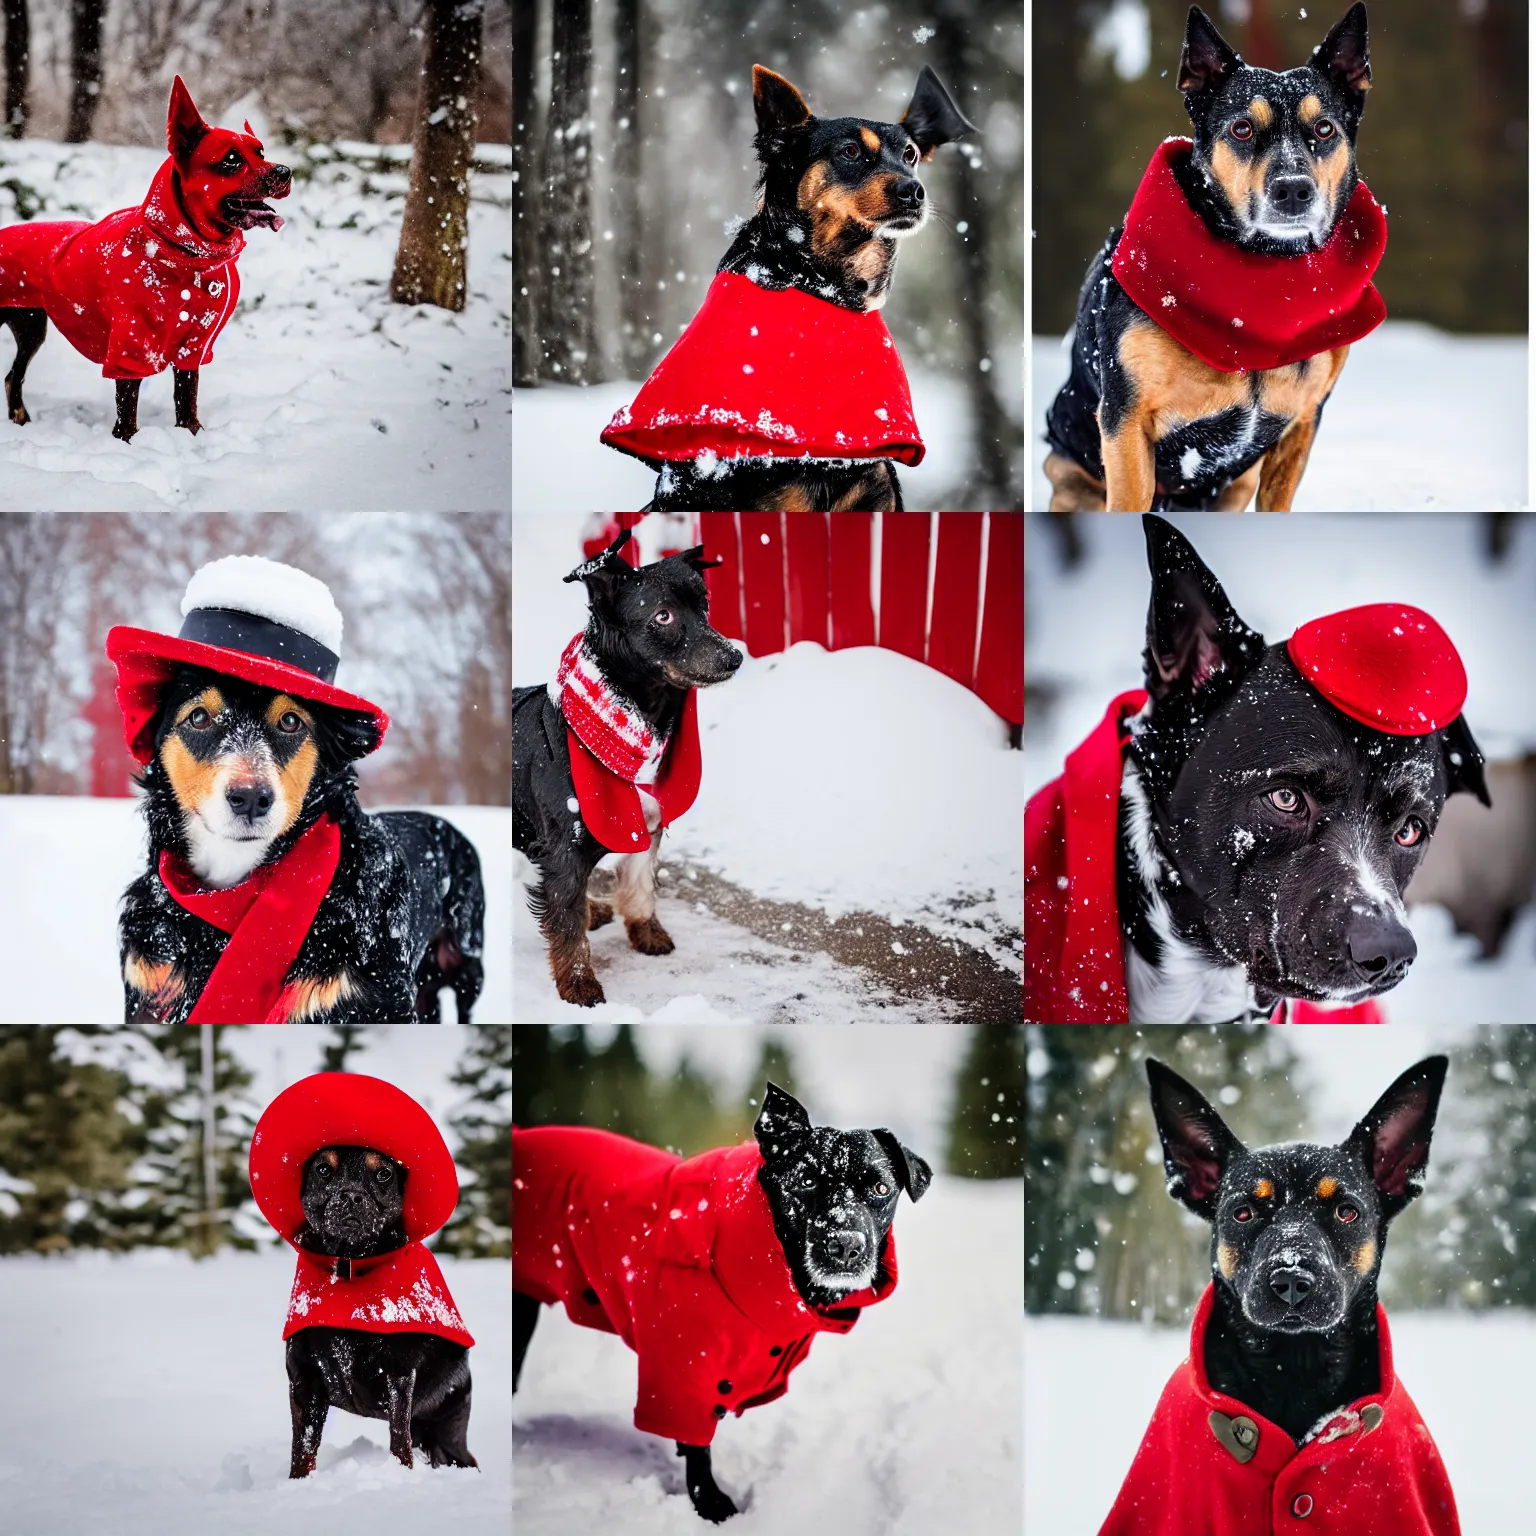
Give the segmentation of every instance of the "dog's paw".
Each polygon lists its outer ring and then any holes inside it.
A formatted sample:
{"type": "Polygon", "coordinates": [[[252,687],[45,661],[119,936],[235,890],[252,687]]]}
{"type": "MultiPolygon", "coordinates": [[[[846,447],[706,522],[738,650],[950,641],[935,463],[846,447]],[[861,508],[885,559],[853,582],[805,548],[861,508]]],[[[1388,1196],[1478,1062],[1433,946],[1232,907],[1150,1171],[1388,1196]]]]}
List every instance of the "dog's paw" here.
{"type": "Polygon", "coordinates": [[[181,421],[177,422],[177,426],[190,432],[195,435],[203,430],[202,425],[196,418],[190,421],[181,421]]]}
{"type": "Polygon", "coordinates": [[[115,438],[128,444],[136,434],[137,428],[131,430],[123,428],[119,425],[114,425],[111,435],[115,438]]]}
{"type": "Polygon", "coordinates": [[[631,946],[640,953],[651,955],[665,955],[673,952],[675,945],[666,931],[655,918],[651,917],[642,922],[626,922],[626,928],[631,946]]]}
{"type": "Polygon", "coordinates": [[[689,1489],[690,1498],[697,1513],[704,1519],[713,1523],[722,1523],[739,1513],[738,1508],[730,1497],[715,1485],[689,1489]]]}
{"type": "Polygon", "coordinates": [[[24,406],[19,406],[9,412],[9,418],[12,423],[18,425],[28,425],[31,419],[24,406]]]}
{"type": "Polygon", "coordinates": [[[589,900],[587,904],[587,930],[594,930],[611,922],[613,918],[613,909],[610,903],[601,901],[589,900]]]}
{"type": "Polygon", "coordinates": [[[566,979],[557,983],[559,994],[564,1001],[583,1007],[594,1007],[605,1002],[605,995],[600,983],[588,967],[574,968],[566,979]]]}

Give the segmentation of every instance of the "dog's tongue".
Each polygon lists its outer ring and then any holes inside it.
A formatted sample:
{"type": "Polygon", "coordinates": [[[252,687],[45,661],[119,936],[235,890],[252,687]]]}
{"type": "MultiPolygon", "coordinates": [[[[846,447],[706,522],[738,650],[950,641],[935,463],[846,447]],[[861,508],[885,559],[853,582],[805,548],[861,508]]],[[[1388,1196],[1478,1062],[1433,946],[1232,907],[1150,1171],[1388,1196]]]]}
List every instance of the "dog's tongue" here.
{"type": "Polygon", "coordinates": [[[284,224],[282,217],[269,207],[262,205],[251,210],[253,224],[258,224],[266,227],[275,232],[280,231],[284,224]]]}

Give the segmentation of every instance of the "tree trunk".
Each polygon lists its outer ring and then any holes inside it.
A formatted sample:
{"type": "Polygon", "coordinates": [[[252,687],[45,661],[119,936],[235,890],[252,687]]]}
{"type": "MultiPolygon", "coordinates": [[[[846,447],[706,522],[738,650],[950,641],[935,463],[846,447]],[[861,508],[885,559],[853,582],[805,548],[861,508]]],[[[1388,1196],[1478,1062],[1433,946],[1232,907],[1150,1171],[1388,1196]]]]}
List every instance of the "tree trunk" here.
{"type": "Polygon", "coordinates": [[[620,303],[620,327],[623,373],[632,379],[645,376],[652,328],[647,320],[643,273],[640,183],[642,135],[640,116],[640,83],[642,60],[640,0],[616,0],[614,14],[617,77],[614,96],[612,216],[620,303]]]}
{"type": "Polygon", "coordinates": [[[102,76],[101,35],[107,0],[72,0],[72,55],[73,87],[66,143],[85,143],[91,138],[94,120],[99,101],[102,76]]]}
{"type": "Polygon", "coordinates": [[[544,158],[544,240],[546,268],[540,291],[539,320],[542,378],[580,385],[597,382],[602,372],[594,349],[593,266],[591,228],[591,154],[590,84],[592,57],[592,0],[557,0],[553,7],[551,85],[544,158]]]}
{"type": "Polygon", "coordinates": [[[477,91],[485,0],[428,0],[426,48],[421,80],[405,214],[391,286],[390,299],[401,304],[432,304],[456,312],[465,308],[469,172],[475,143],[477,91]]]}
{"type": "Polygon", "coordinates": [[[5,123],[10,137],[19,139],[25,136],[28,116],[28,87],[30,52],[30,25],[28,0],[2,0],[5,26],[4,54],[5,74],[5,123]]]}
{"type": "Polygon", "coordinates": [[[527,388],[539,382],[539,350],[537,336],[537,297],[541,284],[541,256],[537,219],[538,199],[532,192],[540,183],[534,87],[536,41],[539,15],[538,0],[517,0],[512,9],[513,231],[513,383],[527,388]]]}
{"type": "Polygon", "coordinates": [[[202,1112],[201,1155],[204,1205],[200,1252],[205,1256],[211,1256],[219,1245],[219,1194],[217,1176],[216,1042],[215,1026],[201,1026],[200,1053],[200,1092],[202,1112]]]}

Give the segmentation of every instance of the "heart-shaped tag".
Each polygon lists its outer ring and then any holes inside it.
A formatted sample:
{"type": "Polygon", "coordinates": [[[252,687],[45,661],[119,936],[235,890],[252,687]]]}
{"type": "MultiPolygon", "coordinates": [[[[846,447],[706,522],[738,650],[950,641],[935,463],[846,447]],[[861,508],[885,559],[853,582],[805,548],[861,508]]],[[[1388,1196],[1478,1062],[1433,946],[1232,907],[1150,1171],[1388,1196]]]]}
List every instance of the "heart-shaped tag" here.
{"type": "Polygon", "coordinates": [[[1384,1418],[1384,1408],[1378,1404],[1369,1404],[1360,1411],[1363,1424],[1363,1433],[1368,1434],[1379,1426],[1384,1418]]]}
{"type": "Polygon", "coordinates": [[[1259,1430],[1255,1421],[1246,1416],[1231,1417],[1212,1410],[1208,1419],[1211,1430],[1224,1449],[1240,1464],[1245,1464],[1255,1456],[1259,1441],[1259,1430]]]}

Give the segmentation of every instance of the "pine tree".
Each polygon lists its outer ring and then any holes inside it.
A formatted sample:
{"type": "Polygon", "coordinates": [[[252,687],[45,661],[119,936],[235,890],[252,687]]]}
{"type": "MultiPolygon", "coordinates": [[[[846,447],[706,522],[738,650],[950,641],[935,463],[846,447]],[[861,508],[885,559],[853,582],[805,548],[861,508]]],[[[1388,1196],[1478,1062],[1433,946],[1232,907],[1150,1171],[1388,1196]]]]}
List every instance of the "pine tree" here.
{"type": "Polygon", "coordinates": [[[317,1070],[323,1072],[345,1072],[353,1069],[350,1065],[351,1058],[366,1049],[367,1031],[361,1024],[330,1025],[322,1049],[321,1061],[317,1070]]]}
{"type": "Polygon", "coordinates": [[[469,1041],[450,1081],[468,1095],[466,1102],[449,1118],[460,1142],[454,1158],[460,1172],[460,1199],[454,1215],[436,1245],[438,1249],[461,1257],[511,1257],[510,1201],[511,1197],[510,1135],[512,1110],[513,1030],[501,1026],[466,1026],[469,1041]]]}
{"type": "Polygon", "coordinates": [[[956,1074],[945,1157],[947,1171],[958,1176],[983,1179],[1016,1178],[1023,1175],[1022,1131],[1024,1084],[1024,1040],[1022,1026],[972,1025],[967,1052],[956,1074]]]}

